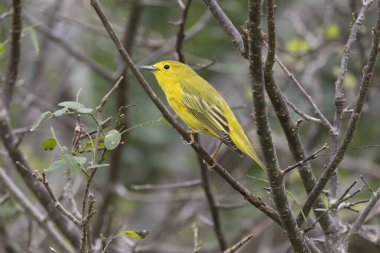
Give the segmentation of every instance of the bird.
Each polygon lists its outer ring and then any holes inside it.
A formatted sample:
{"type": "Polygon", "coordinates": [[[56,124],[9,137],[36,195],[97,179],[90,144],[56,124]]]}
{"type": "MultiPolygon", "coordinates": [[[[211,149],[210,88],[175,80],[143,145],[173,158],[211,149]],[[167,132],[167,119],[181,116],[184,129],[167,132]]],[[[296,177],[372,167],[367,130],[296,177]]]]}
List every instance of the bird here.
{"type": "Polygon", "coordinates": [[[200,76],[189,66],[183,63],[177,61],[163,60],[152,65],[140,66],[141,69],[148,70],[152,72],[165,95],[170,106],[181,119],[187,124],[190,129],[189,133],[191,137],[195,133],[200,133],[212,136],[220,140],[219,145],[211,156],[214,159],[222,143],[241,157],[243,153],[251,158],[261,167],[265,170],[264,165],[257,155],[247,137],[236,117],[221,94],[208,82],[200,76]]]}

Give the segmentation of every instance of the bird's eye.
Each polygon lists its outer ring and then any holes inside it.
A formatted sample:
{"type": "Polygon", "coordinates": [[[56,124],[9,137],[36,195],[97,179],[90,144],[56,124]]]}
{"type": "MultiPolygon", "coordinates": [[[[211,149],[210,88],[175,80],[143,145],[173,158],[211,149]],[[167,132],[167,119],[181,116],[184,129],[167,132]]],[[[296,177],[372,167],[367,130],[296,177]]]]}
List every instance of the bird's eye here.
{"type": "Polygon", "coordinates": [[[164,65],[164,69],[169,69],[170,67],[170,65],[164,65]]]}

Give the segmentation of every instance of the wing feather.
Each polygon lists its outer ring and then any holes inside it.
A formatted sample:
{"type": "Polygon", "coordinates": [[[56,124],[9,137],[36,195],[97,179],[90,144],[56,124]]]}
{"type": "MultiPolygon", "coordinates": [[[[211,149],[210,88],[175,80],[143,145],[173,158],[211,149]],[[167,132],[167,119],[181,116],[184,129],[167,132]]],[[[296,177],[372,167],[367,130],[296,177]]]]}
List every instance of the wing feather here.
{"type": "Polygon", "coordinates": [[[242,152],[237,147],[230,137],[230,131],[228,121],[225,117],[222,109],[221,108],[220,103],[216,100],[207,101],[206,99],[202,98],[195,92],[187,86],[182,86],[182,101],[187,110],[202,123],[207,130],[214,135],[219,137],[227,146],[233,150],[242,157],[242,152]]]}

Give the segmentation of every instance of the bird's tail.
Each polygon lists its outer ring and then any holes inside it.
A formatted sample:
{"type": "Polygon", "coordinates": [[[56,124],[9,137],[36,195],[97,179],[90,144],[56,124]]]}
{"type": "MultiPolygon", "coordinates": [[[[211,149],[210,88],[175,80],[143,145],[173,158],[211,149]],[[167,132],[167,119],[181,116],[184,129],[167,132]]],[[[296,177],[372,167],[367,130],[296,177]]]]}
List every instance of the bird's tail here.
{"type": "Polygon", "coordinates": [[[242,151],[256,162],[264,171],[265,172],[266,172],[266,168],[263,163],[257,155],[255,151],[253,149],[251,145],[248,146],[243,148],[242,151]]]}

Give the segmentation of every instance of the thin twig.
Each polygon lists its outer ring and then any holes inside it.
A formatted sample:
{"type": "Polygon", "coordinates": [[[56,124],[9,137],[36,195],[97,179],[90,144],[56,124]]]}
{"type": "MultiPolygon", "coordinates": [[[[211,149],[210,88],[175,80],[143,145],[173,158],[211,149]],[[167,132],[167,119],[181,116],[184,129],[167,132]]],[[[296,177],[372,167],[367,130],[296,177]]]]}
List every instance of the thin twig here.
{"type": "Polygon", "coordinates": [[[124,77],[122,76],[120,76],[112,88],[105,94],[100,103],[96,108],[97,112],[99,112],[101,113],[105,105],[109,99],[110,95],[117,89],[119,88],[119,85],[121,81],[122,81],[124,77]]]}
{"type": "Polygon", "coordinates": [[[249,240],[252,239],[253,235],[251,234],[250,234],[246,236],[230,248],[224,251],[223,253],[233,253],[240,249],[243,246],[247,243],[248,243],[249,240]]]}
{"type": "MultiPolygon", "coordinates": [[[[297,79],[294,74],[289,71],[289,70],[276,54],[275,59],[278,64],[283,70],[286,74],[293,82],[301,92],[308,101],[309,103],[312,107],[315,113],[319,118],[321,120],[321,124],[322,124],[329,130],[330,134],[335,134],[335,130],[331,123],[328,120],[320,110],[312,98],[306,91],[301,84],[297,79]]],[[[268,45],[264,40],[264,46],[265,44],[267,48],[269,46],[268,45]]]]}
{"type": "Polygon", "coordinates": [[[199,253],[201,249],[201,242],[198,237],[198,228],[196,224],[197,223],[193,223],[192,227],[193,229],[193,234],[194,240],[193,238],[194,244],[194,248],[193,253],[199,253]]]}
{"type": "Polygon", "coordinates": [[[50,186],[46,177],[46,173],[45,172],[39,173],[37,170],[36,172],[35,170],[34,175],[38,181],[40,181],[44,185],[50,196],[53,202],[53,205],[65,216],[69,219],[75,224],[80,227],[84,226],[82,221],[78,219],[66,209],[63,206],[59,201],[50,187],[50,186]]]}
{"type": "Polygon", "coordinates": [[[185,5],[183,9],[181,6],[182,10],[182,16],[179,22],[179,30],[177,34],[176,47],[176,53],[179,61],[185,63],[185,61],[182,50],[184,38],[185,38],[185,26],[187,19],[188,14],[192,0],[187,0],[186,7],[185,5]]]}
{"type": "Polygon", "coordinates": [[[344,245],[346,249],[348,248],[351,242],[354,235],[358,233],[359,230],[365,221],[366,218],[374,207],[380,197],[380,188],[375,192],[374,192],[366,207],[365,208],[358,217],[355,221],[349,232],[344,240],[344,245]]]}
{"type": "Polygon", "coordinates": [[[186,188],[190,188],[199,186],[202,184],[202,180],[198,179],[196,179],[194,180],[189,181],[174,183],[166,184],[154,185],[150,184],[142,185],[132,185],[129,187],[133,190],[139,191],[142,190],[169,190],[186,188]]]}
{"type": "Polygon", "coordinates": [[[317,155],[322,151],[328,148],[328,146],[329,145],[325,144],[323,146],[312,154],[301,161],[300,161],[293,165],[287,167],[283,172],[285,174],[286,174],[295,168],[300,166],[304,164],[304,163],[314,159],[318,157],[317,155]]]}
{"type": "Polygon", "coordinates": [[[302,111],[298,108],[292,103],[289,100],[286,96],[282,96],[284,97],[284,99],[289,106],[290,107],[299,115],[303,118],[309,121],[316,122],[314,123],[322,124],[322,120],[318,118],[313,117],[309,115],[302,111]]]}

